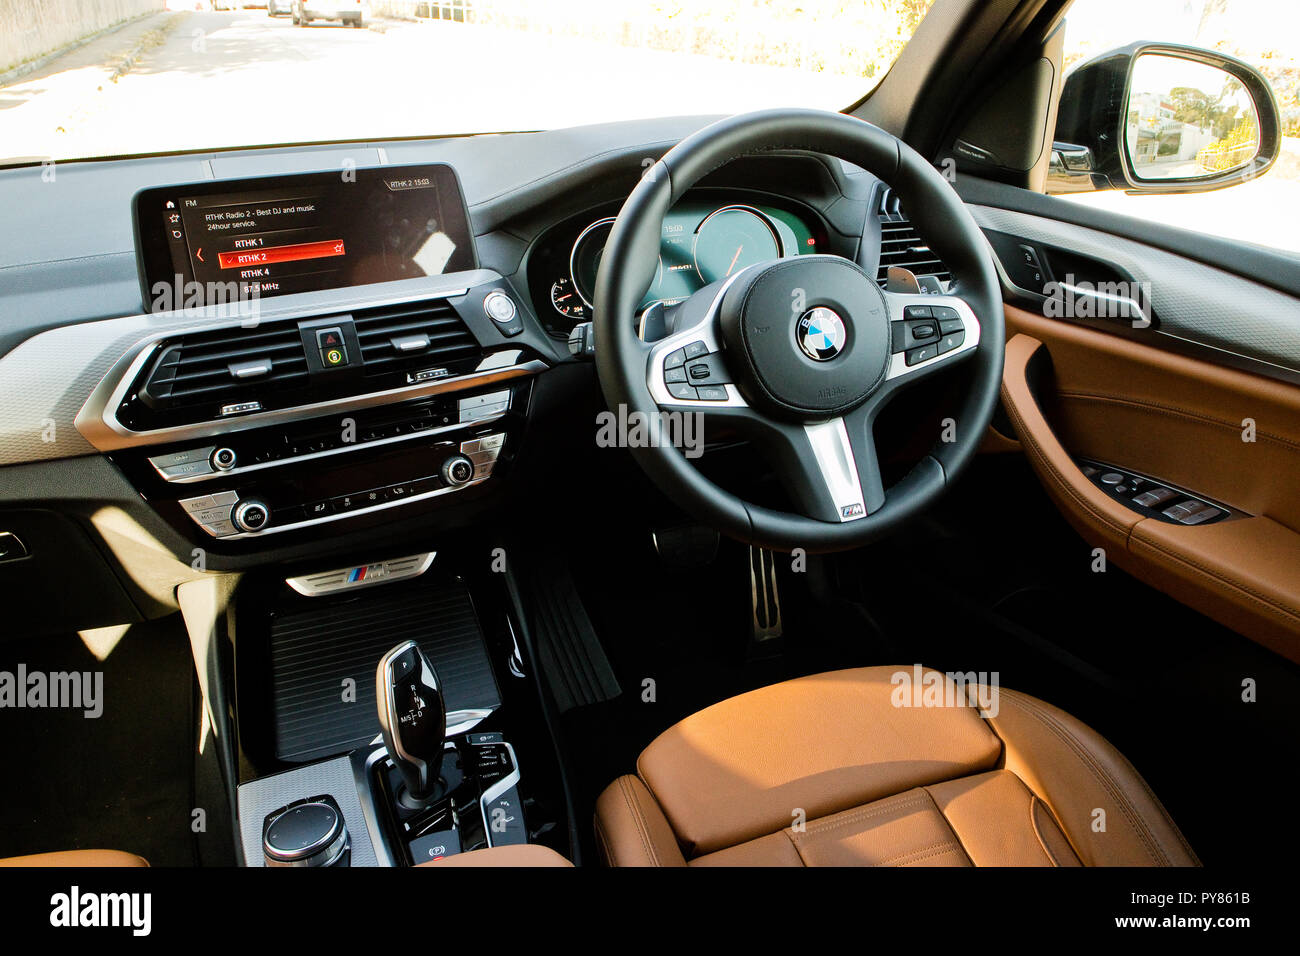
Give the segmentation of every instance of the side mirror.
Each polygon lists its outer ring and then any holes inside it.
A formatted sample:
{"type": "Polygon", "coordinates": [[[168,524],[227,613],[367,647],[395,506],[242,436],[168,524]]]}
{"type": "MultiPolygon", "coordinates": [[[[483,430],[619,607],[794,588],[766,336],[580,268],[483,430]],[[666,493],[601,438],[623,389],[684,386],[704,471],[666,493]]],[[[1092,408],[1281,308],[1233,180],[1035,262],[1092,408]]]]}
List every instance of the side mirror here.
{"type": "Polygon", "coordinates": [[[1193,47],[1156,43],[1138,43],[1100,55],[1075,69],[1065,81],[1059,105],[1056,135],[1049,167],[1048,192],[1059,193],[1093,189],[1122,188],[1133,192],[1170,193],[1214,190],[1246,181],[1263,174],[1277,158],[1281,144],[1279,111],[1270,85],[1256,69],[1234,57],[1193,47]]]}

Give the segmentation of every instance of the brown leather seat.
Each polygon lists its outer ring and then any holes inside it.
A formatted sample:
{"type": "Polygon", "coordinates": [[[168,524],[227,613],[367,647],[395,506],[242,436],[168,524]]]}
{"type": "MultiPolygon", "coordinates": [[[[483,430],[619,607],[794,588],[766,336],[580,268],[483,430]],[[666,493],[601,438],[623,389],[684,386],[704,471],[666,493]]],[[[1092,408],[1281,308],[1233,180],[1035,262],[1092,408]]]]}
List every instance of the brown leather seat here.
{"type": "Polygon", "coordinates": [[[637,775],[620,776],[598,798],[595,822],[598,843],[608,864],[620,866],[792,865],[959,866],[1200,865],[1186,840],[1133,766],[1099,735],[1067,714],[1025,694],[998,688],[982,713],[973,689],[913,667],[874,667],[826,673],[774,685],[721,702],[682,721],[652,741],[637,761],[637,775]],[[950,696],[946,705],[905,689],[898,674],[921,675],[950,696]]]}
{"type": "Polygon", "coordinates": [[[0,859],[0,867],[79,867],[102,868],[125,867],[148,867],[147,861],[137,855],[115,850],[77,850],[52,852],[0,859]]]}

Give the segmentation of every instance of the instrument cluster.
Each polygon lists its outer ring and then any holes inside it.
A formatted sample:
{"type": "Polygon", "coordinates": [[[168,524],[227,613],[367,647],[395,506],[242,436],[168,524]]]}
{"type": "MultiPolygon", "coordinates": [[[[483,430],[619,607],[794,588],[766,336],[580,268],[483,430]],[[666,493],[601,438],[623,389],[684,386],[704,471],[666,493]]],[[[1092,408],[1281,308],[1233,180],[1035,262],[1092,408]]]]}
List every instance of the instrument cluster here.
{"type": "MultiPolygon", "coordinates": [[[[673,306],[707,284],[723,279],[754,263],[823,251],[825,231],[813,216],[763,202],[706,200],[688,196],[666,214],[655,275],[640,308],[658,302],[673,306]]],[[[530,258],[528,275],[537,313],[550,334],[563,339],[576,324],[591,320],[596,278],[617,208],[574,217],[552,228],[539,241],[530,258]]]]}

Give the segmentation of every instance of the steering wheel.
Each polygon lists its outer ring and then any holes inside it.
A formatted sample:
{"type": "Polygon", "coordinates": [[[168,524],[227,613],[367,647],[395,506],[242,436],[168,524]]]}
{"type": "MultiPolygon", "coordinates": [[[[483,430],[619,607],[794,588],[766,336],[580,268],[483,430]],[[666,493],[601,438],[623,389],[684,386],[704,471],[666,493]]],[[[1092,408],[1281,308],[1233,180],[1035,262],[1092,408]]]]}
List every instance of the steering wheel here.
{"type": "Polygon", "coordinates": [[[948,182],[917,153],[886,131],[844,114],[780,108],[729,117],[688,136],[647,171],[624,203],[609,234],[595,284],[593,327],[598,377],[607,403],[658,440],[628,441],[635,459],[662,491],[698,518],[741,541],[781,550],[841,551],[875,540],[934,502],[973,456],[993,416],[1001,380],[1005,332],[1000,287],[985,238],[948,182]],[[892,186],[921,235],[937,250],[955,280],[951,295],[884,292],[860,266],[837,256],[815,254],[755,263],[703,288],[664,314],[668,335],[652,343],[641,340],[637,311],[655,275],[665,212],[705,175],[741,155],[789,148],[819,152],[853,162],[892,186]],[[906,475],[886,490],[872,427],[879,412],[900,389],[960,364],[969,364],[972,374],[945,433],[906,475]],[[704,477],[669,438],[681,435],[685,415],[725,420],[744,434],[774,467],[801,513],[778,511],[743,500],[704,477]]]}

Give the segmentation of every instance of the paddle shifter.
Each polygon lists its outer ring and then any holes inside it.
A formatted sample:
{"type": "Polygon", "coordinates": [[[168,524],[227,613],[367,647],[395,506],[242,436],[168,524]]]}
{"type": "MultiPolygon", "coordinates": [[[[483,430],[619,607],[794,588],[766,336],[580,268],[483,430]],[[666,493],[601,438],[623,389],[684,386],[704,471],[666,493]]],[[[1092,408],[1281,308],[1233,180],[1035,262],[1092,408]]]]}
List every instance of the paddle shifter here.
{"type": "Polygon", "coordinates": [[[377,667],[376,688],[378,715],[384,741],[392,761],[400,772],[406,785],[405,802],[419,804],[429,801],[437,791],[445,744],[446,710],[440,682],[429,660],[414,641],[407,641],[393,648],[382,657],[377,667]]]}

